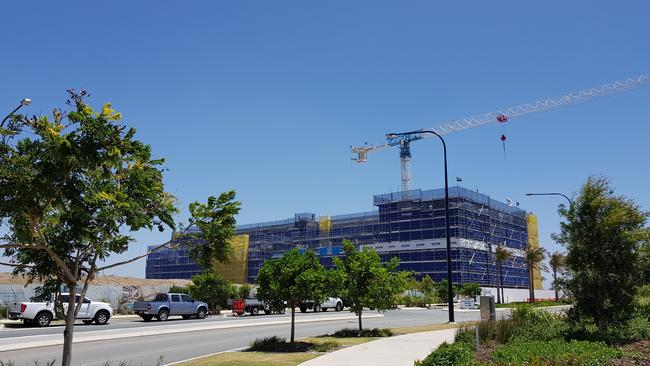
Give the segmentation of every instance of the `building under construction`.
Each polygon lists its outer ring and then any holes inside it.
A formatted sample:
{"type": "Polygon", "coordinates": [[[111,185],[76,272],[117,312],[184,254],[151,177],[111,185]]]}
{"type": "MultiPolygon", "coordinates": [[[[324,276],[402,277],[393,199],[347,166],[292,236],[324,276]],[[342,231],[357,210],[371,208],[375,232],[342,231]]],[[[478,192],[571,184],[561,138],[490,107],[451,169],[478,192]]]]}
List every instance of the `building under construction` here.
{"type": "MultiPolygon", "coordinates": [[[[260,268],[266,260],[280,256],[289,249],[313,250],[325,267],[332,267],[332,258],[341,255],[343,239],[348,239],[359,247],[373,247],[385,261],[395,256],[400,259],[400,270],[413,272],[419,277],[429,274],[436,282],[447,277],[444,189],[422,191],[414,190],[373,196],[375,211],[354,214],[320,217],[312,213],[300,213],[289,219],[237,226],[237,236],[233,241],[237,258],[228,265],[216,264],[215,270],[234,282],[254,282],[260,268]]],[[[459,187],[450,187],[450,225],[452,268],[452,281],[457,284],[473,282],[486,286],[495,286],[497,276],[493,250],[499,245],[507,247],[514,256],[503,264],[504,286],[512,288],[528,288],[528,274],[523,252],[527,246],[538,246],[536,217],[517,207],[493,200],[489,196],[459,187]]],[[[189,278],[201,270],[188,258],[186,249],[165,249],[148,256],[146,278],[189,278]]]]}

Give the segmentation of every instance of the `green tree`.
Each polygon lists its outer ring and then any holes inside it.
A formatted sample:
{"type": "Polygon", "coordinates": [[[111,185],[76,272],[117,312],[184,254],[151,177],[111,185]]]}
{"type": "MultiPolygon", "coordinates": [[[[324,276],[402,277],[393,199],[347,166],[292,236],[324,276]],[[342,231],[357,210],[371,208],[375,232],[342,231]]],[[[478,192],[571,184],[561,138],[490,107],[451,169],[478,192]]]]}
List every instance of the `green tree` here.
{"type": "Polygon", "coordinates": [[[343,245],[345,256],[333,259],[335,266],[346,274],[342,286],[344,297],[348,300],[350,311],[355,313],[358,317],[359,331],[362,332],[362,314],[364,306],[380,310],[385,310],[393,306],[396,302],[396,297],[403,292],[409,273],[396,271],[400,261],[394,257],[388,263],[382,263],[380,257],[374,249],[365,247],[358,252],[350,240],[344,240],[343,245]]]}
{"type": "Polygon", "coordinates": [[[425,275],[421,280],[419,284],[419,289],[424,296],[425,302],[427,306],[437,301],[438,300],[436,294],[435,282],[433,281],[429,275],[425,275]]]}
{"type": "Polygon", "coordinates": [[[244,283],[237,288],[235,292],[235,297],[239,299],[245,299],[250,297],[250,294],[252,289],[249,283],[244,283]]]}
{"type": "Polygon", "coordinates": [[[228,298],[231,293],[231,284],[220,275],[212,271],[205,271],[204,273],[192,276],[192,283],[188,285],[189,294],[195,299],[206,302],[208,306],[214,313],[219,314],[221,310],[227,305],[228,298]]]}
{"type": "Polygon", "coordinates": [[[285,253],[281,258],[267,260],[260,269],[257,279],[258,288],[256,297],[266,303],[273,309],[284,308],[285,304],[291,309],[291,343],[294,343],[295,327],[295,310],[303,301],[312,300],[318,303],[322,302],[326,296],[326,272],[313,251],[308,251],[302,255],[297,248],[285,253]]]}
{"type": "Polygon", "coordinates": [[[235,217],[240,211],[240,202],[235,201],[236,192],[232,190],[220,194],[219,197],[209,197],[206,203],[194,202],[189,205],[190,217],[188,226],[197,230],[187,230],[175,235],[175,239],[187,244],[189,248],[189,256],[205,271],[211,271],[214,261],[229,263],[233,252],[230,242],[235,233],[236,221],[235,217]],[[220,225],[214,225],[216,221],[220,225]]]}
{"type": "Polygon", "coordinates": [[[640,273],[640,256],[639,249],[650,242],[650,231],[645,228],[648,213],[641,210],[633,201],[621,196],[616,196],[608,180],[602,177],[590,177],[581,189],[580,194],[569,209],[561,207],[559,211],[566,219],[561,224],[561,233],[553,238],[567,248],[566,266],[568,271],[567,290],[572,294],[575,301],[572,311],[573,316],[579,318],[584,317],[593,319],[601,331],[611,324],[624,322],[632,316],[634,304],[633,299],[642,280],[640,273]]]}
{"type": "Polygon", "coordinates": [[[535,301],[534,274],[535,270],[546,270],[546,266],[542,262],[546,256],[546,252],[544,248],[536,247],[532,247],[528,246],[525,251],[525,260],[526,260],[529,278],[529,301],[533,302],[535,301]]]}
{"type": "Polygon", "coordinates": [[[172,293],[185,293],[187,294],[189,290],[188,290],[187,286],[170,285],[169,292],[172,293]]]}
{"type": "MultiPolygon", "coordinates": [[[[85,296],[89,285],[98,272],[135,261],[170,244],[165,243],[140,256],[113,264],[103,265],[110,255],[127,251],[132,240],[128,232],[156,228],[162,231],[166,227],[175,228],[172,215],[177,212],[175,198],[164,190],[162,159],[153,159],[150,146],[135,139],[135,129],[120,124],[121,116],[107,103],[98,113],[85,103],[87,92],[70,90],[68,104],[74,109],[66,114],[55,108],[51,118],[46,116],[30,118],[14,115],[5,127],[0,128],[0,223],[8,230],[0,239],[0,246],[9,260],[6,264],[14,267],[14,273],[25,275],[29,282],[36,280],[44,283],[46,288],[56,294],[55,308],[65,321],[62,365],[69,366],[71,361],[74,327],[74,318],[82,305],[75,303],[75,295],[85,296]],[[63,285],[70,292],[67,311],[64,315],[60,294],[63,285]]],[[[220,226],[221,222],[211,221],[209,225],[220,226]]]]}
{"type": "Polygon", "coordinates": [[[553,286],[555,293],[555,302],[559,301],[559,291],[560,282],[558,279],[558,274],[564,269],[566,260],[566,256],[559,252],[555,252],[550,255],[549,260],[549,265],[553,275],[553,286]]]}
{"type": "Polygon", "coordinates": [[[463,296],[470,297],[475,297],[481,294],[481,289],[480,284],[476,283],[466,283],[462,284],[458,293],[463,296]]]}
{"type": "Polygon", "coordinates": [[[495,260],[497,269],[499,276],[499,280],[497,284],[497,302],[499,305],[502,301],[506,301],[503,298],[503,269],[502,267],[504,262],[512,258],[512,253],[504,246],[500,245],[495,248],[495,260]]]}

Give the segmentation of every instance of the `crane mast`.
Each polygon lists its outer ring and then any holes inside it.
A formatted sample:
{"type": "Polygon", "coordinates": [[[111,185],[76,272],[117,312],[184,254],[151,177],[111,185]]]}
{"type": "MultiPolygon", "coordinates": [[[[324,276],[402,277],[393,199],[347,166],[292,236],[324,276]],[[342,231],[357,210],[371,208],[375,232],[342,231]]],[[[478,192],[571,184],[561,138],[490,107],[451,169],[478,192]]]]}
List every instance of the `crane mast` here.
{"type": "MultiPolygon", "coordinates": [[[[512,118],[535,113],[539,113],[566,106],[581,103],[601,97],[609,96],[638,88],[650,84],[650,75],[643,74],[639,76],[559,96],[536,101],[502,109],[497,111],[480,114],[444,123],[431,129],[441,135],[477,127],[491,123],[503,123],[512,118]]],[[[403,192],[410,190],[411,175],[410,168],[411,153],[410,148],[411,142],[431,137],[433,135],[417,132],[396,137],[387,137],[387,143],[377,145],[351,146],[352,159],[360,163],[366,162],[368,153],[375,152],[399,145],[400,151],[401,175],[401,183],[403,192]]]]}

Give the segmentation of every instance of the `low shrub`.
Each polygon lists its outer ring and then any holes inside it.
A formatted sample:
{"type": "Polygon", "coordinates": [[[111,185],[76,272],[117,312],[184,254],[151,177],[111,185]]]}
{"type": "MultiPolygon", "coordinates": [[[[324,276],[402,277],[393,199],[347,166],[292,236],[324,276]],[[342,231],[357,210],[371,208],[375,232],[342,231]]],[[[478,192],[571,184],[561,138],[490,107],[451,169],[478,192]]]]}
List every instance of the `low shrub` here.
{"type": "Polygon", "coordinates": [[[638,289],[637,293],[635,297],[635,307],[636,315],[644,318],[650,320],[650,284],[646,284],[638,289]]]}
{"type": "Polygon", "coordinates": [[[620,345],[634,342],[642,340],[650,339],[650,320],[642,316],[637,316],[622,324],[608,326],[604,331],[600,331],[596,325],[589,320],[571,322],[564,337],[568,340],[574,339],[603,342],[612,345],[620,345]]]}
{"type": "Polygon", "coordinates": [[[455,337],[455,342],[450,344],[445,342],[441,345],[424,359],[415,362],[415,366],[471,366],[476,364],[473,352],[475,343],[475,332],[473,328],[465,327],[460,327],[455,337]]]}
{"type": "Polygon", "coordinates": [[[511,343],[497,347],[491,354],[491,361],[496,364],[501,365],[557,365],[590,366],[610,365],[614,359],[624,356],[624,352],[618,349],[610,347],[601,342],[579,341],[574,341],[568,342],[561,340],[554,340],[552,341],[515,341],[511,343]]]}
{"type": "Polygon", "coordinates": [[[355,337],[389,337],[393,335],[392,330],[385,328],[380,328],[364,329],[360,333],[358,329],[352,328],[345,328],[335,332],[331,336],[340,338],[355,337]]]}
{"type": "Polygon", "coordinates": [[[9,307],[4,305],[0,306],[0,319],[4,319],[8,317],[9,309],[9,307]]]}
{"type": "Polygon", "coordinates": [[[279,344],[286,344],[286,339],[275,336],[260,338],[254,340],[250,345],[249,351],[256,351],[263,352],[268,351],[274,351],[279,344]]]}
{"type": "Polygon", "coordinates": [[[313,350],[317,352],[328,352],[335,349],[339,347],[339,343],[331,341],[315,344],[313,346],[313,350]]]}

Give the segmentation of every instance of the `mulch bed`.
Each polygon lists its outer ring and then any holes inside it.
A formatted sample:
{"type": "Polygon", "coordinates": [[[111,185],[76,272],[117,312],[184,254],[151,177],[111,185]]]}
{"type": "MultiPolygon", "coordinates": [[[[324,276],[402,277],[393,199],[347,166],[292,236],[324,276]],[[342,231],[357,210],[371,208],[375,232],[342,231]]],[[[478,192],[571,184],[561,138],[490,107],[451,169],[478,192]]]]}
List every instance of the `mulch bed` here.
{"type": "Polygon", "coordinates": [[[625,357],[614,361],[614,366],[650,366],[650,340],[643,340],[626,345],[622,347],[625,352],[633,353],[635,355],[632,357],[625,357]]]}

